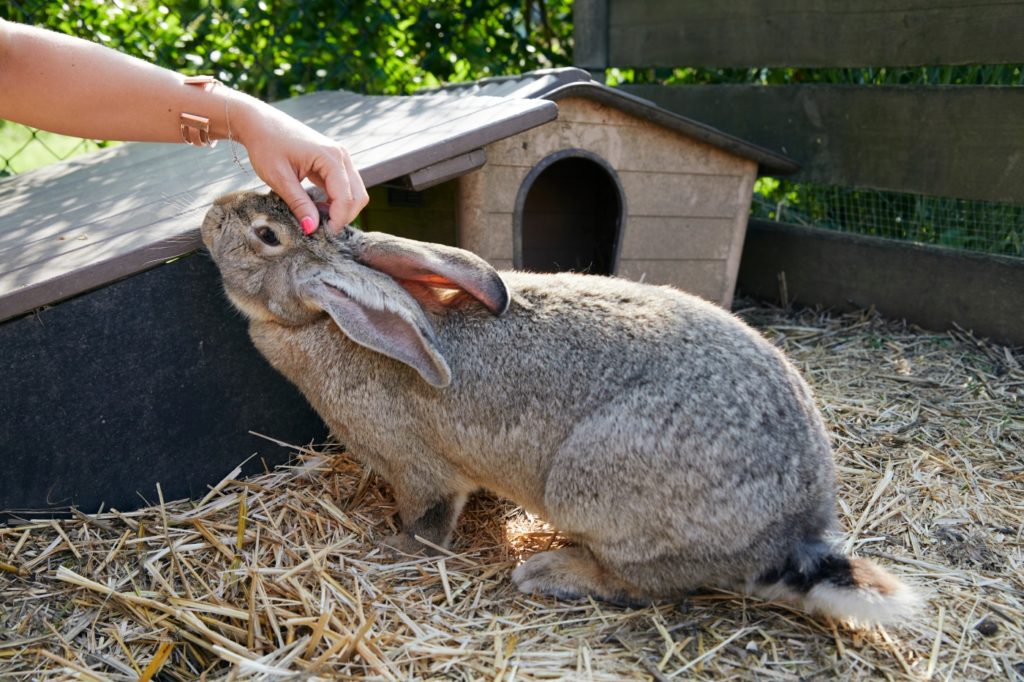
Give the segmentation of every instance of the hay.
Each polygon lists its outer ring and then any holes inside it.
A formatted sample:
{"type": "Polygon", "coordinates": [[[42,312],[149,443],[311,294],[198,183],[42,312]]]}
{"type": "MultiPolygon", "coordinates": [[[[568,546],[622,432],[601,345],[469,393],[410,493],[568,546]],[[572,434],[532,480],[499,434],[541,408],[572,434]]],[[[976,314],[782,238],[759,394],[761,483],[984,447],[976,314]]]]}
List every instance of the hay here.
{"type": "Polygon", "coordinates": [[[381,484],[344,456],[328,449],[301,448],[293,465],[241,481],[228,477],[199,502],[163,502],[151,508],[0,527],[0,679],[186,680],[207,679],[658,679],[1010,679],[1024,677],[1022,535],[1024,531],[1024,373],[1020,353],[978,340],[966,332],[928,333],[866,313],[841,316],[806,310],[794,313],[747,303],[740,313],[792,356],[816,389],[821,407],[834,435],[838,463],[840,512],[850,550],[878,559],[929,592],[929,604],[919,619],[894,629],[854,630],[777,605],[723,593],[700,594],[679,603],[629,611],[599,603],[566,603],[520,595],[509,582],[509,571],[522,556],[560,541],[551,530],[507,503],[483,495],[471,502],[460,523],[455,548],[438,559],[389,560],[379,553],[374,540],[397,530],[392,503],[381,484]]]}

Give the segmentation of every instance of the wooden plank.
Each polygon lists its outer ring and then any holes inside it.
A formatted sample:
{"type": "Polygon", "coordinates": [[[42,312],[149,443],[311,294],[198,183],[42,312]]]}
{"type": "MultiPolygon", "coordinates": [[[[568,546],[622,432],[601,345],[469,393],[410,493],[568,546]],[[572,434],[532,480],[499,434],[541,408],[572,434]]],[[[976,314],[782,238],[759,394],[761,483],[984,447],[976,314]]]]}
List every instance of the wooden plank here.
{"type": "Polygon", "coordinates": [[[486,155],[484,149],[477,149],[465,154],[452,158],[416,171],[406,176],[409,186],[416,191],[421,191],[453,179],[468,172],[481,168],[486,162],[486,155]]]}
{"type": "Polygon", "coordinates": [[[604,105],[579,98],[569,98],[559,102],[559,120],[522,135],[499,141],[489,147],[491,164],[531,167],[540,160],[558,151],[571,148],[586,149],[599,155],[615,169],[621,171],[655,171],[724,174],[737,173],[752,163],[716,147],[604,105]]]}
{"type": "Polygon", "coordinates": [[[591,70],[602,70],[608,66],[608,24],[609,1],[614,2],[614,0],[575,0],[573,7],[573,61],[574,65],[591,70]]]}
{"type": "Polygon", "coordinates": [[[616,273],[620,277],[653,284],[670,284],[714,303],[721,304],[721,291],[726,269],[726,262],[722,260],[620,259],[616,273]]]}
{"type": "MultiPolygon", "coordinates": [[[[224,144],[211,151],[197,151],[178,145],[125,145],[97,157],[95,164],[73,163],[66,175],[53,178],[43,187],[27,173],[2,184],[6,199],[0,202],[1,224],[8,230],[0,235],[0,263],[16,260],[7,250],[16,252],[19,265],[47,260],[65,252],[90,248],[77,238],[92,231],[92,241],[134,234],[141,245],[155,238],[154,230],[181,212],[182,207],[205,206],[219,194],[242,187],[258,187],[263,183],[234,164],[230,148],[224,144]],[[22,225],[11,225],[20,217],[26,218],[22,225]],[[32,191],[40,192],[40,199],[32,200],[32,191]],[[197,164],[197,154],[208,155],[197,164]],[[38,256],[30,249],[38,244],[38,256]],[[211,192],[214,183],[223,183],[211,192]]],[[[424,109],[423,104],[431,100],[425,96],[414,102],[390,103],[383,98],[367,98],[360,111],[368,120],[353,133],[353,123],[342,129],[331,123],[323,132],[339,139],[351,134],[355,143],[349,147],[367,183],[376,185],[401,166],[416,166],[426,147],[434,147],[465,125],[470,130],[481,124],[472,118],[483,103],[485,112],[497,101],[486,98],[440,102],[424,109]],[[381,164],[394,170],[381,170],[381,164]]],[[[341,106],[331,97],[316,95],[286,103],[292,114],[319,125],[338,110],[348,113],[352,106],[341,106]]],[[[447,155],[453,146],[434,151],[429,158],[447,155]]],[[[337,93],[341,104],[352,101],[351,93],[337,93]]]]}
{"type": "Polygon", "coordinates": [[[903,318],[929,329],[944,330],[955,324],[1001,342],[1024,345],[1024,318],[1021,314],[1021,293],[1024,289],[1024,259],[1000,257],[764,221],[750,221],[738,282],[739,291],[761,298],[779,301],[779,273],[784,273],[790,301],[808,305],[820,305],[843,310],[874,308],[888,317],[903,318]]]}
{"type": "Polygon", "coordinates": [[[740,189],[745,185],[743,177],[730,175],[702,175],[647,172],[623,172],[618,175],[624,191],[630,216],[656,216],[671,217],[682,216],[706,218],[733,218],[742,206],[748,205],[750,196],[741,196],[740,189]]]}
{"type": "MultiPolygon", "coordinates": [[[[13,177],[0,182],[0,220],[6,229],[23,230],[13,236],[9,234],[0,235],[0,262],[6,262],[8,249],[21,250],[30,243],[48,244],[56,257],[63,249],[51,242],[61,237],[80,236],[101,219],[116,216],[95,238],[112,237],[167,218],[189,203],[189,194],[209,183],[232,178],[244,179],[242,169],[234,165],[229,151],[224,145],[209,151],[188,149],[174,145],[135,144],[120,146],[92,157],[85,157],[67,168],[65,172],[42,184],[34,182],[35,171],[13,177]]],[[[250,185],[260,182],[250,175],[250,185]]]]}
{"type": "MultiPolygon", "coordinates": [[[[608,59],[602,66],[633,67],[853,67],[1015,63],[1024,61],[1024,41],[1020,40],[1024,19],[1024,3],[987,0],[860,0],[856,2],[822,2],[818,0],[692,0],[685,2],[665,2],[661,0],[609,0],[608,59]]],[[[593,50],[597,43],[590,38],[583,48],[593,50]]],[[[580,56],[592,58],[586,50],[580,56]]]]}
{"type": "Polygon", "coordinates": [[[724,308],[731,309],[746,233],[746,226],[749,220],[750,209],[756,177],[754,173],[748,173],[743,179],[739,192],[745,199],[742,210],[737,212],[734,218],[734,224],[731,232],[732,237],[724,275],[720,283],[721,287],[719,301],[724,308]]]}
{"type": "MultiPolygon", "coordinates": [[[[491,208],[490,196],[487,187],[489,174],[481,170],[461,176],[455,180],[458,202],[456,215],[457,237],[457,246],[469,250],[489,259],[490,247],[487,238],[487,226],[485,220],[491,208]]],[[[500,254],[499,258],[512,258],[514,252],[510,251],[500,254]]]]}
{"type": "Polygon", "coordinates": [[[513,270],[513,261],[510,259],[488,259],[488,262],[495,268],[500,271],[505,270],[513,270]]]}
{"type": "Polygon", "coordinates": [[[636,272],[650,273],[660,282],[678,285],[726,308],[731,307],[747,224],[754,174],[752,168],[750,173],[737,178],[736,195],[740,198],[730,217],[667,216],[659,217],[644,216],[642,208],[632,208],[624,233],[624,241],[620,253],[620,269],[634,277],[636,272]],[[721,263],[721,267],[707,265],[711,262],[721,263]],[[667,265],[671,261],[678,265],[667,265]]]}
{"type": "Polygon", "coordinates": [[[734,218],[645,217],[641,216],[629,216],[620,255],[622,259],[652,260],[659,259],[724,259],[728,257],[733,235],[734,218]]]}
{"type": "Polygon", "coordinates": [[[520,187],[528,172],[529,167],[495,165],[491,162],[485,171],[481,172],[483,189],[483,210],[488,212],[512,214],[515,210],[515,204],[520,187]]]}
{"type": "MultiPolygon", "coordinates": [[[[71,199],[77,207],[68,209],[68,216],[52,215],[45,205],[40,206],[41,229],[33,231],[27,221],[14,228],[15,232],[9,239],[0,238],[0,262],[3,281],[7,281],[15,271],[34,277],[57,261],[66,269],[86,266],[93,262],[98,250],[127,253],[149,245],[162,237],[171,237],[176,233],[168,230],[185,218],[199,222],[209,202],[193,206],[193,196],[212,199],[245,181],[242,173],[225,170],[224,176],[204,175],[210,181],[200,191],[192,186],[199,172],[193,172],[188,180],[169,181],[161,185],[168,193],[158,197],[144,194],[147,181],[143,179],[134,180],[133,187],[139,191],[136,196],[119,196],[93,202],[71,199]],[[97,213],[97,208],[106,209],[109,213],[97,213]]],[[[250,178],[248,186],[257,187],[262,183],[250,178]]]]}
{"type": "Polygon", "coordinates": [[[482,225],[478,232],[474,246],[478,249],[477,253],[488,260],[495,259],[513,259],[514,253],[514,238],[513,217],[512,213],[498,213],[486,212],[483,216],[482,225]]]}
{"type": "Polygon", "coordinates": [[[822,183],[1005,202],[1024,202],[1024,88],[979,86],[925,87],[774,86],[715,85],[711,86],[632,86],[629,91],[761,145],[778,150],[794,158],[803,167],[792,179],[822,183]]]}
{"type": "MultiPolygon", "coordinates": [[[[260,180],[235,166],[229,144],[207,152],[176,145],[125,145],[85,158],[0,181],[0,321],[140,271],[196,249],[200,245],[197,227],[206,208],[215,197],[229,191],[262,186],[260,180]],[[200,162],[196,154],[208,154],[200,162]]],[[[338,92],[313,94],[281,103],[280,107],[329,136],[344,141],[367,184],[371,186],[468,153],[491,142],[553,119],[558,114],[555,104],[541,100],[518,100],[438,94],[415,97],[368,97],[338,92]]]]}

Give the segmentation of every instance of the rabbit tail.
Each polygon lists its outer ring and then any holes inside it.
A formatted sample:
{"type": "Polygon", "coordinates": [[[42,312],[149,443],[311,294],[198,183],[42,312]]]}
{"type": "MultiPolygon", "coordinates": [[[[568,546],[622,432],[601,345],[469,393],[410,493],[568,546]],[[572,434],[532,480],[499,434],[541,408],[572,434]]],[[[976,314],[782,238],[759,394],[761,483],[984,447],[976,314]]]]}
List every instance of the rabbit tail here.
{"type": "Polygon", "coordinates": [[[914,591],[890,573],[870,560],[850,557],[838,553],[821,539],[808,539],[797,547],[781,568],[766,572],[747,584],[748,592],[767,599],[791,602],[810,612],[824,614],[839,620],[868,625],[877,624],[897,624],[913,616],[919,607],[920,599],[914,591]]]}

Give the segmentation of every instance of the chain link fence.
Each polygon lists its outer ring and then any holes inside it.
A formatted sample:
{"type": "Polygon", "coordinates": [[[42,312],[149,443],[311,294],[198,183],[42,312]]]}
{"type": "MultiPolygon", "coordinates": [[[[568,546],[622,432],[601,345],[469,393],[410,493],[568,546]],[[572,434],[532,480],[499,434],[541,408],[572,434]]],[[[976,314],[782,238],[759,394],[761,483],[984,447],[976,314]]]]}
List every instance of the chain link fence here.
{"type": "Polygon", "coordinates": [[[57,135],[18,124],[0,120],[0,177],[14,174],[70,158],[111,144],[103,141],[86,140],[57,135]]]}

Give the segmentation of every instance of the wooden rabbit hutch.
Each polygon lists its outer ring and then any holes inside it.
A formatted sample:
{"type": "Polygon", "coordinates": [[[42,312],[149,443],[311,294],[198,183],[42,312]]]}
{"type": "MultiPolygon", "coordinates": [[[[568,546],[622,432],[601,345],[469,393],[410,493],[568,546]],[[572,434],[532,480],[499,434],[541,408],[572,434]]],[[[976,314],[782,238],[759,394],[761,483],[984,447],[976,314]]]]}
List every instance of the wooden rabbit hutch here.
{"type": "MultiPolygon", "coordinates": [[[[130,508],[155,499],[157,482],[166,498],[201,495],[247,457],[245,472],[282,462],[290,452],[279,443],[302,445],[326,436],[325,427],[303,398],[259,356],[247,337],[244,320],[228,305],[213,264],[199,251],[198,225],[212,200],[225,193],[262,184],[233,159],[228,143],[208,152],[179,145],[127,144],[0,181],[0,347],[4,348],[0,403],[0,520],[32,510],[130,508]]],[[[589,81],[586,71],[566,69],[443,89],[410,97],[371,97],[342,92],[321,92],[280,103],[281,108],[347,145],[372,194],[361,226],[469,247],[501,267],[582,270],[676,284],[727,306],[730,300],[753,180],[760,167],[776,173],[792,168],[788,160],[589,81]]]]}
{"type": "Polygon", "coordinates": [[[377,187],[364,217],[364,227],[401,233],[416,238],[455,244],[482,255],[497,267],[545,271],[570,270],[617,276],[659,284],[671,284],[729,308],[731,304],[754,184],[759,169],[777,175],[795,171],[796,165],[788,159],[662,109],[646,101],[593,82],[587,72],[577,69],[561,69],[444,88],[455,97],[494,96],[547,99],[559,104],[558,120],[485,145],[475,162],[479,167],[450,181],[416,193],[392,186],[377,187]]]}

